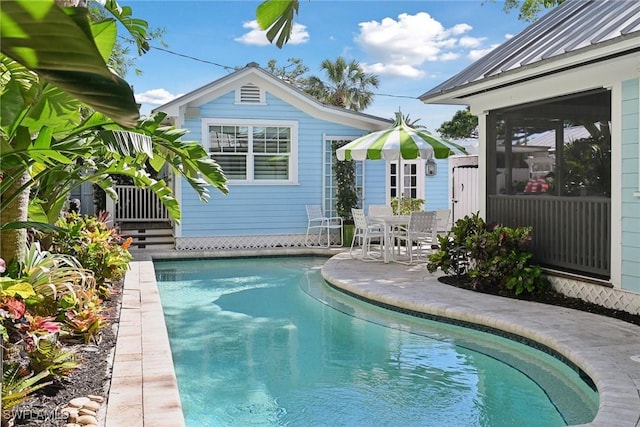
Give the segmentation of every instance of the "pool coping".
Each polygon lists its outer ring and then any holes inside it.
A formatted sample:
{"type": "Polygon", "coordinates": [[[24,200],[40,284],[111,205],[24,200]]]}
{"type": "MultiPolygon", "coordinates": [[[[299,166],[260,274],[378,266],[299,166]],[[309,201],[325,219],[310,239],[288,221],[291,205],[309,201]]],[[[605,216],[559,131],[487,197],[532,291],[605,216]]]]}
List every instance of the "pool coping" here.
{"type": "Polygon", "coordinates": [[[559,353],[589,375],[599,390],[600,404],[596,419],[588,426],[640,427],[640,362],[632,361],[631,356],[640,355],[640,326],[605,317],[570,309],[470,292],[440,283],[437,279],[438,275],[427,272],[423,264],[410,266],[395,263],[365,262],[353,259],[338,249],[322,250],[303,248],[277,248],[272,250],[198,251],[163,251],[136,254],[125,279],[121,312],[106,415],[103,425],[110,427],[130,426],[181,427],[185,424],[152,260],[167,259],[209,258],[236,256],[273,256],[318,255],[331,256],[322,268],[323,278],[333,286],[372,301],[401,309],[503,331],[538,343],[559,353]]]}

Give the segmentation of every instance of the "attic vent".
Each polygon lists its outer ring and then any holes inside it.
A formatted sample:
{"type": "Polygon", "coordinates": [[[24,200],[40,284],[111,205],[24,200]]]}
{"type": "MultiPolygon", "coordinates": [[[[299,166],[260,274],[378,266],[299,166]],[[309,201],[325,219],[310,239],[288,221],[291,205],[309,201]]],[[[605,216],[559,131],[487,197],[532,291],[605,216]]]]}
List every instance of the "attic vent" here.
{"type": "Polygon", "coordinates": [[[261,91],[259,87],[252,84],[248,84],[240,88],[240,103],[259,103],[263,102],[261,95],[261,91]]]}

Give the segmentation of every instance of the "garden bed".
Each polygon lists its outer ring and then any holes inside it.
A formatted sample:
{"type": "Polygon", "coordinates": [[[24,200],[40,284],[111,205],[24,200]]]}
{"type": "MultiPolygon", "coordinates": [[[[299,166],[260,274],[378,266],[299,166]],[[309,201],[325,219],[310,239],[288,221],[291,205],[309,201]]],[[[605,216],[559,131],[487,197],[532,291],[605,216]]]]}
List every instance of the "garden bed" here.
{"type": "Polygon", "coordinates": [[[625,311],[608,308],[601,305],[585,301],[579,298],[569,297],[562,294],[551,289],[545,290],[538,290],[533,293],[523,293],[517,296],[512,292],[506,292],[497,288],[483,288],[473,289],[468,278],[464,275],[460,276],[451,275],[439,277],[439,281],[446,284],[473,291],[506,297],[565,307],[619,319],[633,324],[640,325],[640,315],[630,313],[625,311]]]}
{"type": "MultiPolygon", "coordinates": [[[[123,279],[112,287],[110,299],[104,301],[104,312],[108,317],[106,324],[101,330],[94,342],[74,346],[80,366],[63,379],[57,379],[50,385],[36,392],[28,399],[13,410],[15,417],[15,426],[38,427],[64,426],[68,422],[68,417],[63,410],[72,399],[92,395],[104,397],[106,403],[108,397],[115,346],[116,342],[122,295],[123,279]]],[[[107,404],[103,403],[98,418],[103,417],[107,404]]]]}

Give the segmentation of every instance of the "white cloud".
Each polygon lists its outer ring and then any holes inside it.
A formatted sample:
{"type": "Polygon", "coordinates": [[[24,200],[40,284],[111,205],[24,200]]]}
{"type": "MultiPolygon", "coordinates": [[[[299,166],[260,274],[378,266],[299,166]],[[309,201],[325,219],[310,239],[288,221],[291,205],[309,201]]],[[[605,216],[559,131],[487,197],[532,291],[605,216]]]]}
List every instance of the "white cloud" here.
{"type": "Polygon", "coordinates": [[[425,74],[424,71],[410,65],[376,63],[372,64],[360,63],[364,72],[380,75],[390,75],[415,79],[423,78],[425,74]]]}
{"type": "MultiPolygon", "coordinates": [[[[438,61],[455,59],[455,53],[449,51],[460,44],[457,37],[473,29],[470,25],[462,23],[446,29],[440,22],[431,17],[428,13],[421,12],[414,15],[404,13],[399,15],[397,20],[388,17],[378,21],[363,22],[359,24],[360,32],[354,40],[376,61],[375,67],[382,73],[399,75],[405,77],[411,76],[418,78],[424,76],[424,72],[420,71],[418,67],[428,61],[438,61]]],[[[472,37],[465,37],[465,43],[471,43],[472,37]]],[[[375,65],[369,65],[373,69],[375,65]]]]}
{"type": "MultiPolygon", "coordinates": [[[[387,17],[379,21],[371,21],[359,23],[360,30],[354,41],[373,59],[370,64],[361,64],[366,71],[380,75],[397,76],[416,79],[425,77],[426,72],[420,67],[427,62],[453,61],[464,57],[471,60],[477,60],[498,46],[497,44],[486,47],[487,37],[474,37],[467,34],[474,28],[465,23],[460,23],[448,28],[444,27],[441,23],[425,12],[421,12],[414,15],[404,13],[399,15],[397,19],[387,17]]],[[[509,39],[513,35],[507,34],[504,39],[509,39]]]]}
{"type": "Polygon", "coordinates": [[[484,49],[475,49],[468,52],[467,58],[471,60],[475,61],[479,59],[499,46],[499,44],[494,44],[489,47],[484,49]]]}
{"type": "Polygon", "coordinates": [[[455,52],[446,52],[439,56],[439,59],[442,61],[449,61],[458,59],[460,56],[460,54],[455,52]]]}
{"type": "MultiPolygon", "coordinates": [[[[265,46],[271,44],[266,36],[267,30],[261,30],[256,20],[243,23],[243,28],[251,30],[240,37],[234,39],[235,41],[249,45],[265,46]]],[[[309,38],[309,34],[306,29],[305,25],[294,23],[292,28],[291,37],[287,44],[293,45],[306,43],[309,38]]]]}
{"type": "Polygon", "coordinates": [[[162,88],[145,91],[141,93],[135,94],[135,98],[136,102],[141,103],[145,103],[155,105],[162,105],[169,102],[174,99],[183,95],[179,94],[175,95],[162,88]]]}
{"type": "Polygon", "coordinates": [[[475,48],[481,46],[483,42],[487,38],[479,38],[466,36],[461,38],[460,38],[459,42],[458,42],[461,47],[466,48],[475,48]]]}

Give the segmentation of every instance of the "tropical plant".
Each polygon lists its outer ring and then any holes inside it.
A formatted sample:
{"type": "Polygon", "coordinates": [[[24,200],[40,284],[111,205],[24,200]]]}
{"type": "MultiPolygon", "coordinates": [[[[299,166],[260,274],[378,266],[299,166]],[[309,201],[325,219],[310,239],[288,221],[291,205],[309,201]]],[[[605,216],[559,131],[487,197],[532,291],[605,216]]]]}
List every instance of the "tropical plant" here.
{"type": "Polygon", "coordinates": [[[356,185],[356,168],[355,161],[351,160],[347,161],[338,161],[335,153],[337,149],[346,144],[346,142],[332,142],[333,164],[336,183],[336,213],[347,223],[353,223],[352,213],[351,209],[358,206],[358,193],[356,185]]]}
{"type": "Polygon", "coordinates": [[[373,74],[365,73],[359,63],[354,60],[348,63],[342,57],[338,57],[334,62],[328,59],[324,60],[321,64],[321,69],[325,71],[327,76],[327,81],[323,81],[320,77],[312,76],[305,80],[304,91],[321,101],[331,105],[349,109],[356,111],[362,111],[372,104],[374,95],[370,88],[377,88],[379,84],[379,78],[373,74]]]}
{"type": "MultiPolygon", "coordinates": [[[[185,132],[162,124],[164,114],[138,121],[138,107],[128,84],[109,70],[106,64],[115,42],[117,30],[115,21],[107,20],[91,23],[85,8],[61,8],[52,2],[32,2],[20,0],[3,4],[2,11],[0,72],[2,120],[0,132],[0,147],[3,151],[0,212],[3,219],[1,256],[8,261],[24,259],[25,252],[27,209],[30,189],[37,183],[39,218],[47,217],[50,223],[56,217],[72,188],[87,181],[96,183],[113,196],[111,174],[129,175],[136,185],[147,187],[154,191],[174,217],[180,219],[177,203],[166,183],[149,178],[142,165],[149,164],[157,171],[167,163],[178,173],[182,174],[204,200],[208,197],[208,183],[226,193],[225,178],[220,169],[199,144],[177,141],[185,132]],[[55,39],[74,40],[74,45],[69,47],[70,56],[60,55],[55,39]],[[96,111],[85,116],[89,108],[96,111]]],[[[131,18],[131,8],[120,8],[115,1],[106,1],[105,7],[133,36],[141,53],[148,49],[146,21],[131,18]]]]}
{"type": "Polygon", "coordinates": [[[102,301],[98,296],[95,290],[88,290],[78,293],[78,299],[74,302],[75,304],[66,310],[62,319],[61,319],[70,330],[73,337],[79,338],[85,343],[91,342],[92,340],[97,341],[101,329],[106,323],[107,317],[103,312],[102,301]]]}
{"type": "Polygon", "coordinates": [[[38,390],[51,384],[53,382],[41,382],[50,376],[50,372],[47,369],[36,374],[30,373],[25,376],[21,375],[23,367],[17,363],[11,364],[3,364],[2,379],[2,396],[1,401],[2,405],[1,418],[3,427],[10,425],[11,416],[12,412],[11,409],[23,402],[28,398],[28,396],[38,390]]]}
{"type": "Polygon", "coordinates": [[[59,253],[53,253],[40,249],[40,242],[34,242],[30,246],[22,268],[21,278],[30,285],[35,293],[42,297],[48,297],[56,300],[67,294],[75,295],[76,290],[81,290],[93,286],[95,281],[93,272],[84,268],[78,260],[70,255],[59,253]]]}
{"type": "Polygon", "coordinates": [[[34,343],[34,350],[28,353],[28,357],[32,368],[36,372],[48,371],[53,377],[63,377],[67,375],[80,365],[76,358],[76,354],[74,350],[65,349],[60,346],[57,341],[49,336],[44,337],[32,336],[34,343]]]}
{"type": "Polygon", "coordinates": [[[106,222],[107,216],[103,214],[97,217],[70,213],[59,219],[56,224],[61,231],[54,234],[52,238],[52,249],[59,254],[69,254],[78,260],[78,265],[93,272],[98,288],[109,282],[114,282],[121,279],[126,271],[132,258],[128,248],[131,242],[131,238],[126,238],[118,234],[115,228],[109,227],[106,222]]]}
{"type": "Polygon", "coordinates": [[[527,249],[531,237],[532,227],[520,227],[513,229],[508,227],[488,225],[476,213],[458,220],[447,234],[439,237],[439,249],[428,257],[427,269],[432,272],[440,268],[445,272],[460,275],[466,274],[474,289],[484,289],[493,288],[506,292],[510,291],[518,295],[524,292],[530,293],[548,289],[549,283],[542,275],[540,267],[531,263],[532,255],[527,249]]]}

